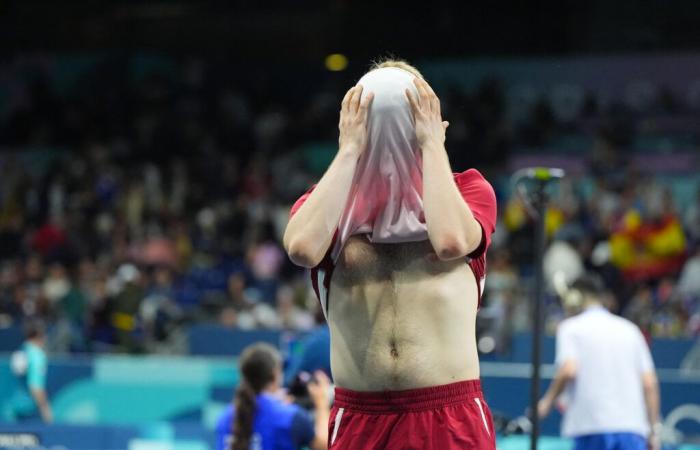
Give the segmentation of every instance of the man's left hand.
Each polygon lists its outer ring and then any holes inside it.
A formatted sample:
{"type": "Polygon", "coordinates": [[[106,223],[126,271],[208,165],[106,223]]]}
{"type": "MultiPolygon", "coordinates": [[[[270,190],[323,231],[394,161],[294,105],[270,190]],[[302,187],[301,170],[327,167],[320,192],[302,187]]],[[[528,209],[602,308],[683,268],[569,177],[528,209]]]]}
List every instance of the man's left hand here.
{"type": "Polygon", "coordinates": [[[418,92],[418,98],[408,89],[405,91],[414,116],[415,122],[416,138],[421,149],[425,151],[425,149],[431,146],[443,146],[445,141],[445,133],[449,123],[442,120],[441,114],[440,101],[430,86],[425,80],[418,78],[413,78],[418,92]]]}

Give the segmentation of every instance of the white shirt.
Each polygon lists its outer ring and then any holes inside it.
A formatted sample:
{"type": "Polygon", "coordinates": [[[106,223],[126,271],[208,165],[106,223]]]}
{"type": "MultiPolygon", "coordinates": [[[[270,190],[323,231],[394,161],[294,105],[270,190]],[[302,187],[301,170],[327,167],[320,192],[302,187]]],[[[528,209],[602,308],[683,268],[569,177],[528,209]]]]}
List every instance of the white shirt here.
{"type": "Polygon", "coordinates": [[[556,364],[560,366],[569,359],[576,363],[576,377],[568,385],[566,391],[568,400],[562,424],[562,435],[567,437],[614,432],[629,432],[646,436],[650,431],[645,405],[642,381],[642,375],[655,370],[647,344],[637,326],[625,319],[610,313],[602,307],[591,307],[578,315],[562,321],[557,330],[556,349],[556,364]]]}

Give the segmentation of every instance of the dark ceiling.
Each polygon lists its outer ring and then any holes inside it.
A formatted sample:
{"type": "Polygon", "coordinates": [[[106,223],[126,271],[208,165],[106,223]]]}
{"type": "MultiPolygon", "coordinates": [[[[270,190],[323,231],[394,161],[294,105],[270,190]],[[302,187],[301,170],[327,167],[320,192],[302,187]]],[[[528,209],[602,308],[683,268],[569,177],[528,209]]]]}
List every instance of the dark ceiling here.
{"type": "Polygon", "coordinates": [[[187,53],[217,53],[253,61],[316,61],[325,54],[339,52],[365,59],[381,54],[394,53],[411,59],[479,55],[530,55],[682,49],[700,48],[700,34],[697,30],[700,4],[697,0],[678,0],[673,2],[628,0],[492,1],[362,1],[340,0],[325,1],[283,0],[208,1],[204,0],[133,0],[105,1],[6,0],[0,4],[0,48],[7,54],[35,51],[62,51],[155,49],[187,53]]]}

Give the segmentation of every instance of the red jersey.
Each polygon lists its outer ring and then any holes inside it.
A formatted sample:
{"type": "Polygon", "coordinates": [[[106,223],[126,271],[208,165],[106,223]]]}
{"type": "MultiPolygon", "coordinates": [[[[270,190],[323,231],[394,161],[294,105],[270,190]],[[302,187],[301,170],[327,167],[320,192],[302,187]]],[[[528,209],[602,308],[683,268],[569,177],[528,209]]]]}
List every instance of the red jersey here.
{"type": "MultiPolygon", "coordinates": [[[[495,230],[497,208],[494,190],[488,181],[475,169],[470,169],[464,172],[454,175],[455,182],[464,200],[469,207],[474,217],[481,226],[482,230],[482,240],[477,249],[467,256],[467,262],[474,274],[477,284],[479,299],[479,304],[483,289],[486,270],[486,252],[491,242],[491,236],[495,230]]],[[[311,269],[311,280],[314,291],[321,304],[326,318],[329,305],[329,294],[331,278],[335,266],[330,255],[331,244],[329,250],[319,265],[311,269]]],[[[294,215],[310,195],[315,186],[313,186],[295,202],[290,211],[290,217],[294,215]]]]}

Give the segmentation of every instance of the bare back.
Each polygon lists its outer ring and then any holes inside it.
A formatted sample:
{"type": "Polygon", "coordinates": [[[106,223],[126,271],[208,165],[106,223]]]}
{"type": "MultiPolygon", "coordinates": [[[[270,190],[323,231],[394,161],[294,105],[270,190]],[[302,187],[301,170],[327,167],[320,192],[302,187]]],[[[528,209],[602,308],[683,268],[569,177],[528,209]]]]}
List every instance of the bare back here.
{"type": "Polygon", "coordinates": [[[472,271],[463,259],[444,261],[437,260],[429,241],[400,244],[370,244],[364,236],[353,236],[346,244],[338,260],[331,281],[328,317],[331,334],[331,364],[335,382],[338,386],[359,391],[400,390],[440,385],[480,377],[475,338],[475,320],[478,298],[477,282],[472,271]]]}

